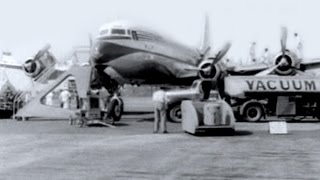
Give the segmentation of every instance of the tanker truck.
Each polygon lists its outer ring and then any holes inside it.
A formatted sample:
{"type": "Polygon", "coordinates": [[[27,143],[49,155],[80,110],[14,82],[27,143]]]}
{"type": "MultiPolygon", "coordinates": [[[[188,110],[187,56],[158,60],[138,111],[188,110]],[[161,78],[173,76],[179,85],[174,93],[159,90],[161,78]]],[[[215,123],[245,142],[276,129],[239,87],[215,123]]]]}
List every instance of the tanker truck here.
{"type": "Polygon", "coordinates": [[[269,116],[296,118],[302,119],[308,117],[316,118],[320,119],[320,81],[318,78],[305,76],[277,76],[270,75],[266,76],[233,76],[225,77],[224,82],[224,88],[225,98],[232,107],[237,118],[247,121],[254,122],[258,121],[269,116]]]}

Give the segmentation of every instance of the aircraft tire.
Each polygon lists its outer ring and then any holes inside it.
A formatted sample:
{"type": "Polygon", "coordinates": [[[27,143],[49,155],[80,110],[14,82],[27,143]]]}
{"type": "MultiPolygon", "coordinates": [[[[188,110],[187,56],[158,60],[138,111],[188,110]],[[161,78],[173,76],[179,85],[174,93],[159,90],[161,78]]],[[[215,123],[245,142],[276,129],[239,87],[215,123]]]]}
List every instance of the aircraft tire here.
{"type": "Polygon", "coordinates": [[[248,104],[245,108],[243,115],[245,121],[251,122],[255,122],[260,121],[263,115],[263,109],[261,105],[256,103],[252,103],[248,104]]]}
{"type": "Polygon", "coordinates": [[[167,111],[167,117],[170,122],[179,123],[183,122],[182,121],[181,103],[177,103],[175,104],[174,104],[170,106],[169,107],[167,111]]]}
{"type": "Polygon", "coordinates": [[[110,105],[111,107],[109,108],[112,108],[111,113],[111,117],[112,117],[114,122],[120,121],[121,117],[123,113],[123,100],[120,98],[115,98],[111,100],[110,105]]]}

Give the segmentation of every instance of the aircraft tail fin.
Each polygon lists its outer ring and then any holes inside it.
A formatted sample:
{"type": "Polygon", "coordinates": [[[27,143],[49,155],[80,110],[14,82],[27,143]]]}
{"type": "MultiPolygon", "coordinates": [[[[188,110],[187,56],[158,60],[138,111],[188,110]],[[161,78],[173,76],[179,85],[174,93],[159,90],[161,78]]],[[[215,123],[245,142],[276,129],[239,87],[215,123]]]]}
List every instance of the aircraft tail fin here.
{"type": "Polygon", "coordinates": [[[208,53],[211,47],[210,46],[210,30],[209,17],[206,13],[205,19],[204,26],[203,36],[201,41],[201,45],[199,50],[201,55],[204,56],[208,53]]]}

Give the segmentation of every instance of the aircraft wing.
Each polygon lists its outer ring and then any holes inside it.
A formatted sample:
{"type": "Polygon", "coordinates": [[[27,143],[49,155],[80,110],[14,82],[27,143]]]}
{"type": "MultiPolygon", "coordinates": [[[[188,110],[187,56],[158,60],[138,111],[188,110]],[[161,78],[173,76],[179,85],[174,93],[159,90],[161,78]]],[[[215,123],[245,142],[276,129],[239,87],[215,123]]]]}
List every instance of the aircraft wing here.
{"type": "Polygon", "coordinates": [[[254,75],[260,72],[269,68],[270,66],[266,64],[254,64],[256,65],[244,66],[237,66],[227,67],[227,70],[228,74],[235,75],[254,75]]]}
{"type": "MultiPolygon", "coordinates": [[[[3,68],[17,70],[22,70],[20,71],[24,72],[23,68],[21,64],[16,64],[4,63],[0,63],[0,68],[3,68]]],[[[66,71],[64,70],[55,69],[53,73],[52,71],[52,74],[47,78],[50,80],[55,79],[64,72],[66,71]]],[[[26,76],[25,73],[24,76],[26,76]]]]}
{"type": "Polygon", "coordinates": [[[0,67],[8,68],[12,69],[16,69],[23,70],[22,65],[20,64],[16,64],[4,63],[0,63],[0,67]]]}
{"type": "Polygon", "coordinates": [[[177,78],[187,78],[196,77],[198,76],[199,68],[191,65],[179,63],[177,63],[173,64],[172,68],[170,68],[173,72],[177,78]]]}
{"type": "MultiPolygon", "coordinates": [[[[266,64],[254,64],[256,65],[244,66],[230,66],[226,67],[226,71],[228,74],[235,75],[254,75],[269,68],[270,68],[270,66],[266,64]]],[[[194,77],[198,76],[198,71],[201,70],[197,67],[190,66],[186,66],[182,68],[184,70],[180,70],[179,73],[175,73],[177,74],[177,77],[182,78],[194,77]]],[[[181,69],[181,68],[182,67],[178,68],[181,69]]],[[[177,67],[176,69],[178,69],[177,67]]]]}
{"type": "Polygon", "coordinates": [[[197,77],[198,76],[198,72],[196,71],[187,71],[185,72],[179,73],[177,77],[180,78],[188,78],[197,77]]]}
{"type": "Polygon", "coordinates": [[[316,59],[307,60],[301,63],[301,70],[306,70],[319,69],[320,67],[320,58],[316,59]]]}

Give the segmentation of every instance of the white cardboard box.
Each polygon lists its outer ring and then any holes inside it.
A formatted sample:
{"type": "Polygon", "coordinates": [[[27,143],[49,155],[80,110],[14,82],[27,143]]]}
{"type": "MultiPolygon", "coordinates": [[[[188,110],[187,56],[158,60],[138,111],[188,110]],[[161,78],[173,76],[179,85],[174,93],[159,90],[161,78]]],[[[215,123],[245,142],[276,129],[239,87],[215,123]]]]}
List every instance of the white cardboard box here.
{"type": "Polygon", "coordinates": [[[287,122],[285,121],[270,121],[269,124],[269,133],[272,134],[288,134],[287,122]]]}

